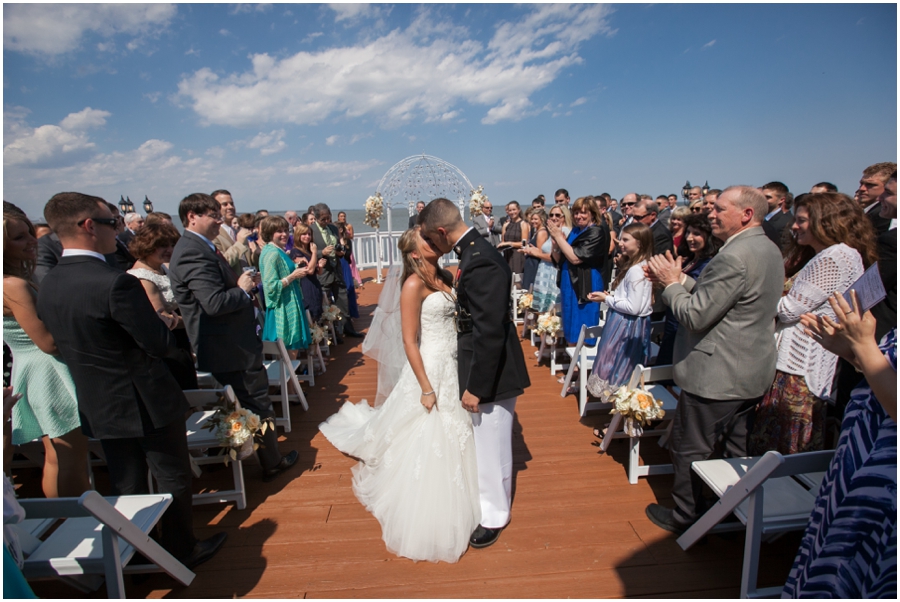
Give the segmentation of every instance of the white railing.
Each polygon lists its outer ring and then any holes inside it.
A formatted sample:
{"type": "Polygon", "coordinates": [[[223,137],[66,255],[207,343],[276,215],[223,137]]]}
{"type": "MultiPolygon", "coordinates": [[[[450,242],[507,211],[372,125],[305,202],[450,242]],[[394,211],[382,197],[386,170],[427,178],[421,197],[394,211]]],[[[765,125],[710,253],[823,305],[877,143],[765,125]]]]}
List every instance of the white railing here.
{"type": "MultiPolygon", "coordinates": [[[[357,265],[360,270],[375,268],[379,270],[378,280],[381,281],[383,275],[392,263],[398,264],[402,258],[397,246],[402,230],[392,232],[376,232],[356,233],[353,240],[353,251],[357,265]]],[[[456,264],[457,260],[455,253],[450,253],[442,258],[441,265],[456,264]]]]}

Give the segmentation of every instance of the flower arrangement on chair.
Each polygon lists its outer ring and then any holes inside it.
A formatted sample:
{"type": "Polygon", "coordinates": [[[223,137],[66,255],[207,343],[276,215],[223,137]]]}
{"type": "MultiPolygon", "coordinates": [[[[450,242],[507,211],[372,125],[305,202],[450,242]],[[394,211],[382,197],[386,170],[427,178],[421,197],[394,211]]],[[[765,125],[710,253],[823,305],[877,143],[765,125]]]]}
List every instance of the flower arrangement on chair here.
{"type": "Polygon", "coordinates": [[[611,414],[620,414],[625,418],[623,430],[629,437],[640,437],[643,433],[643,428],[649,421],[661,419],[665,416],[665,412],[662,408],[662,404],[654,398],[652,394],[642,389],[630,389],[626,386],[620,386],[608,400],[614,404],[611,414]]]}
{"type": "Polygon", "coordinates": [[[259,446],[255,439],[257,435],[262,436],[268,428],[273,428],[268,421],[262,421],[257,414],[243,408],[238,409],[223,396],[223,403],[207,421],[203,428],[215,432],[217,440],[223,447],[228,448],[228,455],[232,460],[239,461],[248,458],[259,446]]]}
{"type": "Polygon", "coordinates": [[[377,229],[379,226],[379,219],[383,216],[384,208],[383,199],[379,191],[375,195],[368,197],[365,203],[365,224],[377,229]]]}
{"type": "Polygon", "coordinates": [[[316,345],[320,345],[324,342],[326,345],[331,343],[328,337],[327,329],[319,324],[313,324],[310,329],[311,335],[313,341],[316,345]]]}
{"type": "Polygon", "coordinates": [[[520,295],[518,299],[518,308],[520,312],[525,313],[525,311],[531,308],[533,301],[533,293],[525,293],[520,295]]]}
{"type": "Polygon", "coordinates": [[[551,311],[538,316],[536,325],[535,332],[545,338],[548,345],[554,345],[562,329],[561,318],[551,311]]]}
{"type": "Polygon", "coordinates": [[[336,305],[332,304],[324,308],[320,321],[329,322],[334,322],[342,319],[341,313],[339,309],[336,305]]]}
{"type": "Polygon", "coordinates": [[[483,186],[479,185],[476,190],[471,190],[471,196],[469,204],[470,214],[470,219],[482,214],[482,205],[490,199],[483,193],[483,186]]]}

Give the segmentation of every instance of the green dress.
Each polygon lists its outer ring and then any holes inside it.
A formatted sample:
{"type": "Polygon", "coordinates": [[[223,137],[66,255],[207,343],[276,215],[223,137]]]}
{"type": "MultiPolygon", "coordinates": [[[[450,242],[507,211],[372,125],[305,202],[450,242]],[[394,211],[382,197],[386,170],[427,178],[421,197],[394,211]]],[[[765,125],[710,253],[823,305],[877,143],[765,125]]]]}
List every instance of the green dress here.
{"type": "Polygon", "coordinates": [[[12,352],[13,360],[11,379],[14,392],[24,394],[12,410],[12,443],[18,445],[40,438],[45,435],[55,439],[81,426],[76,398],[76,389],[66,364],[56,356],[46,354],[36,346],[12,316],[3,316],[3,339],[12,352]]]}
{"type": "Polygon", "coordinates": [[[288,255],[274,243],[269,243],[262,249],[259,260],[259,266],[265,298],[266,307],[263,340],[273,341],[280,337],[287,349],[305,349],[311,344],[311,337],[304,311],[304,303],[299,280],[292,281],[287,287],[282,287],[281,280],[291,274],[297,268],[288,255]]]}

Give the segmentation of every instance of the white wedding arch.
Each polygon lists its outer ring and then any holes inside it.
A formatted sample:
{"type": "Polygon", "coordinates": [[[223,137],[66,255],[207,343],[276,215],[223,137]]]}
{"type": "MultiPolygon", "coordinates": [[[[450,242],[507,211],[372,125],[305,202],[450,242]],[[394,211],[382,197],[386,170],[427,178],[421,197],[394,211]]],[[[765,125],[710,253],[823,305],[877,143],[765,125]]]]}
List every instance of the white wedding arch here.
{"type": "Polygon", "coordinates": [[[388,169],[377,186],[376,195],[380,194],[387,219],[387,232],[381,233],[377,227],[375,231],[378,280],[381,281],[382,269],[385,263],[389,266],[400,257],[397,248],[397,240],[405,229],[406,223],[395,233],[392,222],[392,209],[406,206],[411,216],[418,201],[428,202],[436,198],[444,197],[458,204],[461,215],[465,218],[465,208],[475,188],[463,171],[454,165],[439,158],[424,153],[405,158],[388,169]]]}

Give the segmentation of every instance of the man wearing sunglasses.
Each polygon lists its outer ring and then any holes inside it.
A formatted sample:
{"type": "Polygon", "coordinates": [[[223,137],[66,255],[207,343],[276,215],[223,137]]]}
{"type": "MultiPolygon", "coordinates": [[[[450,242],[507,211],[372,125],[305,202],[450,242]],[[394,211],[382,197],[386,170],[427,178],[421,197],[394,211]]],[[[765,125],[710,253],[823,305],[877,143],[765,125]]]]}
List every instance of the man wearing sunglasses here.
{"type": "Polygon", "coordinates": [[[638,194],[633,192],[625,195],[620,204],[623,216],[617,225],[617,234],[621,232],[621,229],[630,224],[634,221],[632,217],[633,210],[638,201],[638,194]]]}
{"type": "Polygon", "coordinates": [[[103,199],[79,193],[59,193],[49,200],[44,215],[64,247],[59,264],[44,278],[38,294],[37,313],[49,331],[75,383],[82,430],[87,436],[99,439],[105,452],[113,495],[148,494],[147,468],[157,481],[159,492],[172,494],[172,503],[161,518],[161,545],[190,569],[210,559],[227,539],[224,531],[202,542],[193,537],[191,471],[183,416],[190,405],[162,358],[182,353],[167,325],[155,311],[138,279],[107,264],[104,255],[115,251],[118,221],[103,199]]]}

